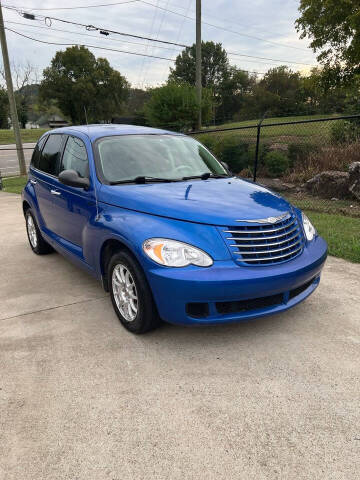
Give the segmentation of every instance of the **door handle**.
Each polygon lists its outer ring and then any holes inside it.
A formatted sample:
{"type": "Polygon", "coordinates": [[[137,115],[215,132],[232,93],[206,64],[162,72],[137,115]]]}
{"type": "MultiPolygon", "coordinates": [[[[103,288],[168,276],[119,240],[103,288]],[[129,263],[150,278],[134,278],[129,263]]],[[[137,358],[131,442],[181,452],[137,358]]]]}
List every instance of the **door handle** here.
{"type": "Polygon", "coordinates": [[[30,183],[34,185],[38,182],[37,181],[33,179],[30,179],[30,183]]]}
{"type": "Polygon", "coordinates": [[[57,195],[57,196],[61,195],[61,192],[60,192],[56,190],[51,189],[50,192],[52,195],[57,195]]]}

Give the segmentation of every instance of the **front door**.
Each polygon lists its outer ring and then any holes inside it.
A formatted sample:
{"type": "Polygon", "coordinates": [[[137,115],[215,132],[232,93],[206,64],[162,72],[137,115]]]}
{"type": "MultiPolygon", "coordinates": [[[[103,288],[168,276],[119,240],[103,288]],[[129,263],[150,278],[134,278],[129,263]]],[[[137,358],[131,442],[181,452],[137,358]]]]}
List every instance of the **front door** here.
{"type": "MultiPolygon", "coordinates": [[[[61,237],[57,240],[63,239],[73,245],[67,245],[68,248],[75,247],[74,251],[81,249],[78,253],[82,253],[82,249],[87,226],[90,218],[96,214],[96,208],[94,192],[92,188],[86,191],[82,188],[73,187],[62,184],[57,179],[56,193],[53,197],[53,214],[57,217],[55,234],[61,237]]],[[[81,177],[89,178],[89,165],[86,147],[83,141],[79,138],[70,134],[67,138],[60,163],[59,173],[64,170],[71,169],[77,171],[81,177]]]]}

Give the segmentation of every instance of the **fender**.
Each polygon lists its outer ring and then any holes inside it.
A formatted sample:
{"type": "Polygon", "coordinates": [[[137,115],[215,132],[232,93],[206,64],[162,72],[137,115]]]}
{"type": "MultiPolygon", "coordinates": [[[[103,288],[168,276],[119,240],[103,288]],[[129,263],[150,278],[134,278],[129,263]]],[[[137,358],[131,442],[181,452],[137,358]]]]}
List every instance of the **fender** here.
{"type": "Polygon", "coordinates": [[[100,219],[87,229],[87,239],[84,248],[84,255],[91,265],[92,262],[100,278],[103,273],[101,267],[101,253],[104,243],[109,240],[117,240],[124,244],[134,255],[146,273],[149,268],[154,267],[155,263],[145,255],[142,248],[143,242],[149,238],[156,237],[172,238],[195,246],[205,251],[215,260],[230,260],[231,256],[216,228],[208,225],[186,222],[178,220],[170,220],[166,218],[125,209],[100,202],[100,219]]]}

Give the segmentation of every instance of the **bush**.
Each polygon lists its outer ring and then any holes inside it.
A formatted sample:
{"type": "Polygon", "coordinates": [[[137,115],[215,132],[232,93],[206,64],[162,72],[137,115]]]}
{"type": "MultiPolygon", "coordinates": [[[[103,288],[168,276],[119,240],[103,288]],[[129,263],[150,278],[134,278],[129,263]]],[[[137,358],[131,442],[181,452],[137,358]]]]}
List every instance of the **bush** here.
{"type": "Polygon", "coordinates": [[[208,149],[214,154],[216,155],[216,152],[218,140],[217,141],[216,135],[210,134],[206,135],[201,135],[197,136],[197,140],[200,142],[208,149]]]}
{"type": "Polygon", "coordinates": [[[332,144],[338,145],[346,143],[352,143],[358,140],[360,136],[359,126],[354,122],[349,121],[345,120],[337,120],[339,121],[334,121],[330,129],[330,139],[332,144]]]}
{"type": "Polygon", "coordinates": [[[274,177],[281,176],[288,170],[289,166],[289,160],[287,156],[283,152],[277,151],[271,151],[266,154],[265,159],[265,165],[270,176],[274,177]]]}
{"type": "Polygon", "coordinates": [[[253,158],[251,162],[249,155],[249,143],[239,142],[238,139],[229,137],[231,138],[226,139],[217,146],[217,150],[216,154],[220,160],[226,162],[229,166],[230,170],[237,173],[253,164],[253,158]]]}
{"type": "MultiPolygon", "coordinates": [[[[237,174],[243,171],[252,172],[254,167],[255,155],[256,147],[255,143],[244,142],[243,139],[235,135],[219,138],[218,134],[214,133],[213,134],[199,135],[195,137],[208,148],[219,160],[227,163],[232,171],[237,174]]],[[[259,144],[259,159],[258,164],[260,168],[264,165],[265,157],[270,148],[265,144],[259,144]]]]}
{"type": "MultiPolygon", "coordinates": [[[[266,156],[269,151],[269,145],[261,143],[259,144],[258,159],[258,165],[260,168],[263,164],[264,166],[265,158],[266,156]]],[[[254,143],[250,144],[248,152],[249,152],[249,156],[251,160],[251,165],[253,166],[255,159],[256,149],[256,145],[257,144],[254,143]]]]}
{"type": "Polygon", "coordinates": [[[300,162],[304,160],[311,154],[317,151],[319,147],[318,146],[313,144],[305,143],[296,144],[294,143],[295,144],[290,144],[288,147],[288,155],[290,166],[290,168],[294,166],[296,162],[300,162]]]}
{"type": "Polygon", "coordinates": [[[360,142],[356,142],[347,144],[326,146],[321,149],[319,148],[315,153],[311,153],[303,162],[297,164],[293,170],[289,175],[289,181],[297,183],[303,183],[317,174],[326,171],[336,170],[339,171],[347,171],[349,166],[351,163],[360,161],[360,142]]]}
{"type": "MultiPolygon", "coordinates": [[[[151,96],[148,102],[145,104],[144,111],[146,119],[149,125],[156,127],[165,127],[184,131],[192,129],[196,125],[198,113],[198,105],[195,87],[188,84],[179,84],[171,82],[161,87],[155,88],[151,91],[151,96]]],[[[204,124],[212,119],[213,96],[212,92],[204,87],[202,95],[202,116],[204,124]]]]}

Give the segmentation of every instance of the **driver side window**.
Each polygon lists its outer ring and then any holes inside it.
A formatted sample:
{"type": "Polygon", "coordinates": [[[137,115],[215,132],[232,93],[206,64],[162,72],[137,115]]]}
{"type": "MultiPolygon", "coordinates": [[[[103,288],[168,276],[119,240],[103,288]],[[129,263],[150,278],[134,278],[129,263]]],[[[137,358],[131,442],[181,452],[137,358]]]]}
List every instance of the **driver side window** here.
{"type": "Polygon", "coordinates": [[[83,141],[77,137],[69,136],[64,150],[60,168],[59,173],[65,170],[71,169],[76,171],[80,176],[80,177],[87,178],[89,177],[89,167],[87,154],[85,145],[83,141]]]}

